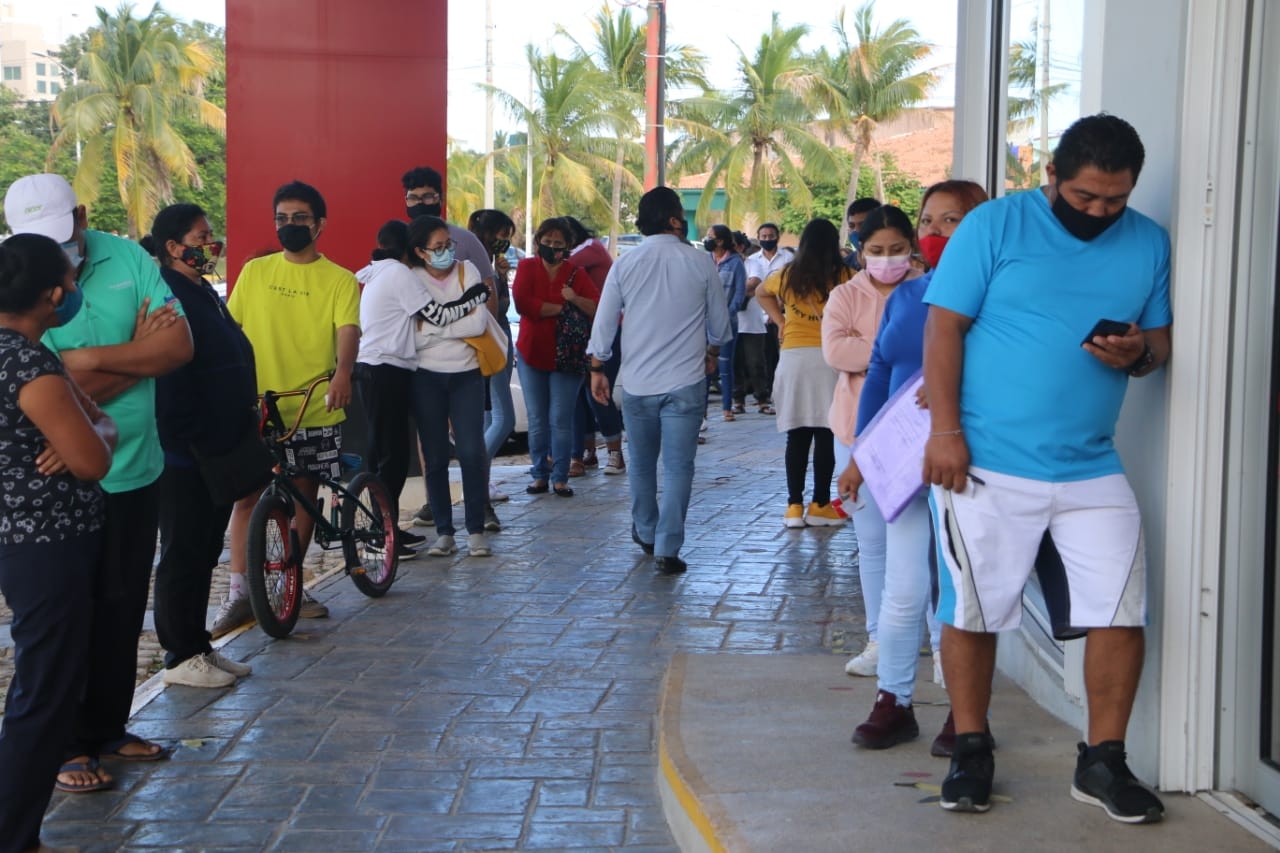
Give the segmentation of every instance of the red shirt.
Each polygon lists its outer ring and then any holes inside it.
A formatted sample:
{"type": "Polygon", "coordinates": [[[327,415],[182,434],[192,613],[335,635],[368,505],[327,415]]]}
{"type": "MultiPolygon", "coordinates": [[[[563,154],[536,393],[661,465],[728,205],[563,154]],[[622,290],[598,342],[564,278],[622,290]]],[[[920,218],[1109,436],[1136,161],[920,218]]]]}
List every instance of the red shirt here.
{"type": "Polygon", "coordinates": [[[607,275],[613,263],[613,259],[608,250],[598,239],[591,238],[584,247],[574,252],[570,258],[571,262],[582,268],[597,286],[602,290],[607,275]]]}
{"type": "Polygon", "coordinates": [[[560,305],[564,303],[561,291],[574,273],[573,288],[578,294],[597,303],[599,299],[599,290],[595,283],[570,260],[563,262],[558,269],[555,281],[551,280],[541,259],[537,257],[528,257],[519,261],[512,286],[513,300],[521,319],[516,347],[521,359],[530,367],[553,372],[556,368],[555,360],[557,319],[556,315],[541,317],[543,303],[560,305]]]}

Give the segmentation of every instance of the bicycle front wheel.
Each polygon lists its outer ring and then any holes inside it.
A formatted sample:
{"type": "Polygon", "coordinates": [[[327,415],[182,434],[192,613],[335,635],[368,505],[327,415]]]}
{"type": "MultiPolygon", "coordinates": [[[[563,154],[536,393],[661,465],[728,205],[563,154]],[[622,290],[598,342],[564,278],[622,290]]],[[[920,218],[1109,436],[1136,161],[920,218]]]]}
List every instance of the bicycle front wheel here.
{"type": "Polygon", "coordinates": [[[394,581],[398,564],[396,545],[397,520],[387,488],[369,471],[356,476],[351,482],[343,499],[341,512],[342,528],[348,535],[344,547],[347,570],[357,588],[368,597],[384,596],[394,581]]]}
{"type": "Polygon", "coordinates": [[[297,621],[302,600],[303,580],[302,564],[291,523],[294,513],[293,503],[286,495],[267,493],[256,504],[249,521],[247,551],[247,578],[251,605],[257,622],[267,634],[275,638],[285,638],[291,633],[297,621]]]}

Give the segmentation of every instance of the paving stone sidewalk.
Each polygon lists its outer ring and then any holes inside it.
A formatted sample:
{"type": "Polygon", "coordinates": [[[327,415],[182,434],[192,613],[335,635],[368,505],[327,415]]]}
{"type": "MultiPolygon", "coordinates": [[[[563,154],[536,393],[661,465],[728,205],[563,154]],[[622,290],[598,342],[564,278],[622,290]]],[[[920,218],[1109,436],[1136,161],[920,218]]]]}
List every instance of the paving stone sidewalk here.
{"type": "MultiPolygon", "coordinates": [[[[783,442],[771,417],[749,414],[732,423],[712,422],[707,445],[700,448],[685,556],[691,569],[683,578],[663,578],[631,542],[627,479],[594,472],[573,481],[576,497],[526,496],[518,468],[498,469],[513,500],[497,507],[505,529],[491,537],[495,557],[406,560],[393,590],[383,599],[367,599],[341,574],[321,582],[315,592],[333,611],[330,619],[301,622],[291,639],[274,642],[252,627],[222,650],[253,665],[255,673],[228,690],[166,689],[136,714],[130,730],[177,746],[170,762],[110,765],[120,783],[115,791],[54,798],[44,842],[95,851],[304,851],[675,850],[656,792],[655,716],[662,677],[675,652],[810,653],[824,648],[842,655],[859,644],[862,619],[853,533],[847,529],[784,530],[783,442]]],[[[403,504],[416,508],[422,481],[411,480],[403,504]]]]}

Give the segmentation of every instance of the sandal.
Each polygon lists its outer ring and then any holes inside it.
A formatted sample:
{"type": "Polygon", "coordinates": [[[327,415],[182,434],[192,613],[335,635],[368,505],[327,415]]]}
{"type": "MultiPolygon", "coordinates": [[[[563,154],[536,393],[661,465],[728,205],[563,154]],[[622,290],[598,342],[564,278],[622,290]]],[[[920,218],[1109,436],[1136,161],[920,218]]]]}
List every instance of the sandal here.
{"type": "Polygon", "coordinates": [[[599,466],[597,451],[593,448],[585,451],[582,459],[582,463],[585,469],[595,469],[599,466]]]}
{"type": "Polygon", "coordinates": [[[776,410],[769,404],[763,404],[758,407],[759,414],[766,415],[776,415],[776,410]]]}
{"type": "Polygon", "coordinates": [[[736,416],[733,411],[729,410],[725,410],[723,413],[723,420],[726,422],[731,422],[736,420],[736,416]]]}
{"type": "Polygon", "coordinates": [[[585,475],[585,467],[584,462],[580,459],[572,459],[568,471],[568,477],[580,477],[585,475]]]}
{"type": "Polygon", "coordinates": [[[59,779],[55,779],[55,789],[65,793],[84,793],[110,789],[114,784],[114,780],[104,780],[99,776],[100,765],[97,759],[90,758],[89,760],[80,762],[66,762],[58,768],[58,775],[66,773],[84,773],[93,775],[95,781],[84,783],[70,783],[64,782],[59,779]]]}
{"type": "Polygon", "coordinates": [[[172,755],[173,749],[147,740],[126,731],[124,737],[108,742],[101,747],[99,754],[99,759],[105,759],[138,762],[158,761],[167,759],[172,755]],[[140,745],[155,750],[135,753],[127,753],[122,751],[124,747],[131,744],[140,745]]]}
{"type": "Polygon", "coordinates": [[[558,485],[553,488],[554,493],[559,497],[568,498],[574,495],[574,490],[566,485],[558,485]]]}
{"type": "Polygon", "coordinates": [[[531,495],[544,494],[548,492],[549,488],[546,481],[536,481],[525,488],[525,492],[531,495]]]}
{"type": "Polygon", "coordinates": [[[745,414],[746,412],[745,404],[741,403],[735,403],[732,409],[733,413],[738,414],[745,414]]]}

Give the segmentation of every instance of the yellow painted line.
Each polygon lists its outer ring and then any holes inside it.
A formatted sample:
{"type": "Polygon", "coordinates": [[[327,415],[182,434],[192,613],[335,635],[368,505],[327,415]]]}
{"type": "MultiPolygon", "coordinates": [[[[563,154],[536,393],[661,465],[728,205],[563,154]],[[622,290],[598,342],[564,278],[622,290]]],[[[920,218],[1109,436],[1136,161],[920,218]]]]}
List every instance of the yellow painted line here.
{"type": "Polygon", "coordinates": [[[726,849],[716,836],[715,829],[697,797],[689,789],[667,751],[665,734],[659,732],[659,753],[660,766],[663,776],[684,812],[712,853],[726,853],[726,849]]]}

